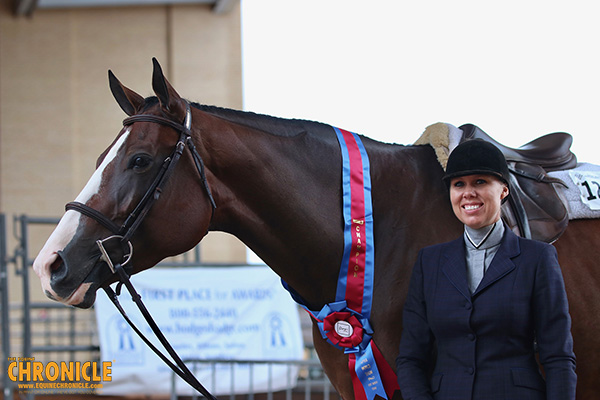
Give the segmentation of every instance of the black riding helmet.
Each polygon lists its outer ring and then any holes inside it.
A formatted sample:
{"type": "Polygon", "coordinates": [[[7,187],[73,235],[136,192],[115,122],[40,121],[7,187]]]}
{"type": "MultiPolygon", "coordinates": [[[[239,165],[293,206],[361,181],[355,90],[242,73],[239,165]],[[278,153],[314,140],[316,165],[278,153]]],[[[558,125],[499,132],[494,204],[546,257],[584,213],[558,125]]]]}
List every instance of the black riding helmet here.
{"type": "Polygon", "coordinates": [[[451,179],[462,176],[478,174],[486,174],[496,176],[509,187],[509,172],[506,160],[503,154],[497,147],[490,143],[479,139],[472,139],[459,144],[450,154],[448,160],[446,170],[446,174],[443,179],[449,189],[451,179]]]}

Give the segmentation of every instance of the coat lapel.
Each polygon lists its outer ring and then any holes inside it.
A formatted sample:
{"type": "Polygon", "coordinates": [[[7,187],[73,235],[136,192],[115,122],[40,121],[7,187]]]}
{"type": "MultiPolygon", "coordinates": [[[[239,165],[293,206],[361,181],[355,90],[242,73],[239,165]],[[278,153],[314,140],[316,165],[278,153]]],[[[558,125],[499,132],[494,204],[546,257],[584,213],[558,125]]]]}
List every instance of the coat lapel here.
{"type": "Polygon", "coordinates": [[[464,244],[464,240],[461,234],[460,238],[448,243],[448,247],[445,253],[445,259],[441,268],[443,273],[450,281],[453,285],[463,296],[469,300],[471,299],[471,295],[467,281],[467,273],[466,258],[464,244]]]}
{"type": "Polygon", "coordinates": [[[518,238],[509,228],[505,226],[505,234],[498,250],[484,276],[481,282],[473,294],[475,296],[482,291],[515,269],[515,265],[512,259],[520,253],[520,248],[518,238]]]}

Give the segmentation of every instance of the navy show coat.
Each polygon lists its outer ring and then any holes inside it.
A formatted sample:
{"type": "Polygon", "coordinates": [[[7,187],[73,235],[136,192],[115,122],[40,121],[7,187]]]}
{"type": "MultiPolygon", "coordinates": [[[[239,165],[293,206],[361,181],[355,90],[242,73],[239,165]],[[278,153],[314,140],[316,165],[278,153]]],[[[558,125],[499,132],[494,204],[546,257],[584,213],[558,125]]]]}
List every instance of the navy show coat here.
{"type": "Polygon", "coordinates": [[[519,238],[507,227],[499,248],[477,290],[471,295],[467,281],[465,246],[463,237],[453,241],[424,248],[420,253],[414,267],[403,315],[403,330],[398,357],[396,361],[399,387],[405,400],[465,400],[469,399],[504,400],[514,399],[523,400],[571,400],[575,398],[576,377],[570,319],[564,283],[555,248],[545,243],[519,238]],[[540,361],[546,374],[545,382],[539,371],[534,349],[534,340],[537,340],[540,361]],[[435,359],[431,356],[434,347],[438,355],[435,359]],[[430,367],[434,367],[433,374],[429,377],[430,367]]]}

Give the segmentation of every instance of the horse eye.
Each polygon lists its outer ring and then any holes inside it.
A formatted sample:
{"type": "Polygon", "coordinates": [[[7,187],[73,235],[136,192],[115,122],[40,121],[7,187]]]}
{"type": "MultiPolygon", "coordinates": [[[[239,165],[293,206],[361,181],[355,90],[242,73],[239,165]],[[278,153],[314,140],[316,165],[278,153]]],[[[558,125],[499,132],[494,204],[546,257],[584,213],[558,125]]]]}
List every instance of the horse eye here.
{"type": "Polygon", "coordinates": [[[138,172],[142,172],[142,170],[146,170],[150,165],[152,160],[149,156],[145,155],[137,155],[133,157],[132,157],[129,164],[128,168],[136,170],[138,172]]]}

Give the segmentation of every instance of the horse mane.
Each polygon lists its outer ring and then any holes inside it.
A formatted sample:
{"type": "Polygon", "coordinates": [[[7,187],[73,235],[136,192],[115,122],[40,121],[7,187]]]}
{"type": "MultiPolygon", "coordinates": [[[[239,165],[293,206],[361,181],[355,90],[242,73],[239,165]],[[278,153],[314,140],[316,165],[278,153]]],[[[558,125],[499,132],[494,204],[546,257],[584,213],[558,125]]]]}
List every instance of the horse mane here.
{"type": "MultiPolygon", "coordinates": [[[[190,102],[191,106],[197,109],[232,123],[258,130],[265,133],[275,136],[292,137],[307,133],[331,133],[332,128],[331,125],[315,121],[300,119],[291,119],[278,117],[247,111],[243,111],[211,105],[208,105],[195,102],[190,102]]],[[[143,112],[155,105],[158,104],[158,99],[154,96],[144,99],[146,101],[143,112]]],[[[379,142],[359,134],[365,140],[381,144],[388,145],[385,143],[379,142]]]]}
{"type": "Polygon", "coordinates": [[[299,119],[289,119],[277,117],[246,111],[242,111],[210,105],[205,105],[197,103],[190,103],[195,108],[233,123],[256,129],[275,136],[286,136],[291,137],[314,130],[318,127],[325,128],[330,126],[319,122],[299,119]]]}

